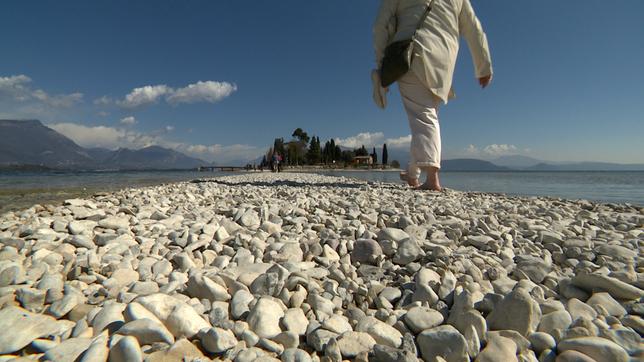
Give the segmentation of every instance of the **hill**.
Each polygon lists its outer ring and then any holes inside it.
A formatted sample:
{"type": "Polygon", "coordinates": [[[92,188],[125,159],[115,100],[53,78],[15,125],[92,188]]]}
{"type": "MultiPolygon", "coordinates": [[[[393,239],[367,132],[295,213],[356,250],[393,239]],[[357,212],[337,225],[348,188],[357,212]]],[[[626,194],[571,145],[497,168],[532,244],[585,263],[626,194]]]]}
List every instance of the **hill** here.
{"type": "Polygon", "coordinates": [[[0,165],[4,166],[27,165],[35,165],[56,168],[76,168],[89,167],[94,163],[94,159],[89,155],[85,149],[79,146],[70,139],[55,131],[45,126],[38,120],[17,121],[11,120],[0,120],[0,165]]]}
{"type": "Polygon", "coordinates": [[[86,149],[78,145],[70,139],[43,124],[37,120],[0,120],[0,168],[17,170],[22,169],[44,168],[63,169],[81,169],[85,170],[98,169],[191,169],[208,163],[173,150],[157,146],[152,146],[137,150],[123,148],[115,151],[99,148],[86,149]]]}

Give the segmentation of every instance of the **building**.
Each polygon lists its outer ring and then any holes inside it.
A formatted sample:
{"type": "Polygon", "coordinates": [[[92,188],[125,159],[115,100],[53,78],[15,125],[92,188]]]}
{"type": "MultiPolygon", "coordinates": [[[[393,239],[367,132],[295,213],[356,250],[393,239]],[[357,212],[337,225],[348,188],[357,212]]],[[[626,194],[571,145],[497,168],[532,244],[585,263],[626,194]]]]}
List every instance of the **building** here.
{"type": "Polygon", "coordinates": [[[372,165],[373,163],[373,158],[370,156],[355,156],[353,159],[353,164],[356,166],[372,165]]]}

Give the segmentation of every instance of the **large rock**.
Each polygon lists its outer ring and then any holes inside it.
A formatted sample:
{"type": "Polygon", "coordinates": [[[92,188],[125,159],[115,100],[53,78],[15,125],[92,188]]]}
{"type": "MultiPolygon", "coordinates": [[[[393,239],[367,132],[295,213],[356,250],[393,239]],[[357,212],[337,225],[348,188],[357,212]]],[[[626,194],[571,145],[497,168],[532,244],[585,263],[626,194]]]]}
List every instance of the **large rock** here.
{"type": "Polygon", "coordinates": [[[416,334],[420,333],[424,330],[432,328],[437,326],[441,324],[444,319],[443,315],[439,312],[430,308],[420,306],[411,308],[404,316],[404,320],[406,325],[416,334]]]}
{"type": "Polygon", "coordinates": [[[126,306],[120,303],[111,302],[104,305],[103,307],[96,315],[93,319],[91,324],[94,329],[94,335],[96,336],[100,334],[104,329],[108,330],[110,334],[113,333],[121,327],[124,323],[124,318],[122,313],[126,306]]]}
{"type": "Polygon", "coordinates": [[[168,350],[153,352],[146,359],[145,361],[154,362],[187,361],[196,361],[205,360],[205,356],[203,354],[196,346],[186,339],[180,339],[175,342],[168,350]]]}
{"type": "Polygon", "coordinates": [[[109,358],[109,362],[141,362],[143,359],[143,355],[139,344],[136,338],[129,336],[127,336],[120,339],[110,350],[109,358]]]}
{"type": "Polygon", "coordinates": [[[46,351],[43,360],[47,361],[58,362],[74,361],[84,352],[89,348],[93,340],[89,338],[71,338],[64,341],[57,346],[46,351]]]}
{"type": "Polygon", "coordinates": [[[364,264],[377,265],[378,258],[383,254],[381,246],[375,240],[369,239],[360,239],[355,242],[354,247],[351,253],[351,262],[358,262],[364,264]]]}
{"type": "Polygon", "coordinates": [[[422,250],[416,241],[412,239],[408,238],[403,240],[398,243],[398,247],[392,260],[395,263],[401,265],[406,265],[419,259],[422,254],[422,250]]]}
{"type": "Polygon", "coordinates": [[[281,333],[280,320],[284,315],[284,311],[281,304],[276,300],[270,297],[263,297],[259,299],[250,312],[248,316],[247,321],[250,327],[259,337],[268,338],[274,337],[281,333]]]}
{"type": "Polygon", "coordinates": [[[141,305],[157,317],[168,329],[176,338],[184,336],[190,339],[201,330],[210,327],[210,324],[205,320],[189,305],[184,302],[165,294],[159,293],[136,298],[135,302],[141,305]]]}
{"type": "Polygon", "coordinates": [[[398,330],[387,324],[373,317],[363,317],[356,326],[355,330],[359,332],[364,332],[369,334],[378,344],[382,344],[394,348],[398,348],[402,343],[402,335],[398,330]]]}
{"type": "Polygon", "coordinates": [[[582,353],[598,361],[625,362],[629,361],[629,357],[626,351],[618,345],[610,340],[598,337],[580,337],[561,341],[557,346],[557,350],[561,353],[570,350],[574,350],[582,353]]]}
{"type": "Polygon", "coordinates": [[[627,312],[624,307],[609,294],[610,293],[596,293],[591,296],[586,302],[587,305],[592,306],[600,305],[607,311],[610,316],[614,316],[620,318],[627,314],[627,312]]]}
{"type": "Polygon", "coordinates": [[[127,323],[120,328],[116,333],[118,334],[135,337],[141,345],[149,345],[156,342],[162,342],[170,345],[174,343],[174,337],[164,325],[157,321],[149,319],[139,319],[127,323]]]}
{"type": "Polygon", "coordinates": [[[130,224],[128,219],[124,217],[106,217],[98,222],[98,225],[106,229],[112,229],[116,230],[121,229],[129,229],[130,224]]]}
{"type": "Polygon", "coordinates": [[[525,336],[536,330],[541,318],[541,311],[538,303],[534,300],[526,289],[521,287],[516,287],[512,292],[507,295],[494,309],[486,318],[489,330],[503,330],[507,329],[514,330],[525,336]]]}
{"type": "Polygon", "coordinates": [[[211,301],[228,301],[231,297],[228,293],[226,288],[207,277],[200,274],[194,274],[189,279],[187,285],[187,291],[190,296],[200,299],[207,299],[211,301]]]}
{"type": "Polygon", "coordinates": [[[437,361],[439,357],[443,358],[446,362],[469,362],[469,357],[467,351],[467,342],[457,329],[449,325],[441,326],[426,330],[419,334],[416,340],[422,356],[423,360],[428,361],[437,361]]]}
{"type": "Polygon", "coordinates": [[[376,344],[376,342],[371,335],[363,332],[355,332],[351,331],[353,332],[348,332],[341,335],[337,342],[340,349],[341,353],[344,358],[354,358],[361,353],[371,351],[376,344]]]}
{"type": "Polygon", "coordinates": [[[539,324],[538,329],[539,332],[544,332],[548,334],[553,335],[555,329],[566,330],[572,324],[572,320],[570,314],[566,311],[556,311],[543,315],[539,324]]]}
{"type": "Polygon", "coordinates": [[[508,362],[519,361],[516,354],[517,350],[517,346],[512,339],[497,335],[489,339],[484,349],[480,352],[475,361],[478,362],[492,362],[501,361],[508,362]]]}
{"type": "Polygon", "coordinates": [[[644,296],[644,290],[638,288],[617,279],[603,275],[595,274],[579,274],[572,278],[572,284],[589,292],[602,291],[608,292],[613,297],[619,299],[632,300],[640,298],[644,296]]]}
{"type": "Polygon", "coordinates": [[[403,240],[411,237],[404,231],[400,229],[394,228],[383,228],[378,234],[378,241],[381,242],[384,240],[389,240],[398,243],[403,240]]]}
{"type": "Polygon", "coordinates": [[[285,313],[283,318],[281,322],[285,330],[295,333],[300,336],[305,335],[309,322],[301,308],[289,308],[285,313]]]}
{"type": "Polygon", "coordinates": [[[210,329],[202,333],[200,339],[201,343],[205,350],[211,353],[222,353],[236,346],[237,344],[237,340],[233,332],[219,328],[210,328],[210,329]]]}
{"type": "Polygon", "coordinates": [[[0,354],[9,354],[20,350],[36,339],[47,336],[56,332],[59,328],[55,319],[48,316],[32,313],[18,307],[10,306],[0,310],[0,354]]]}

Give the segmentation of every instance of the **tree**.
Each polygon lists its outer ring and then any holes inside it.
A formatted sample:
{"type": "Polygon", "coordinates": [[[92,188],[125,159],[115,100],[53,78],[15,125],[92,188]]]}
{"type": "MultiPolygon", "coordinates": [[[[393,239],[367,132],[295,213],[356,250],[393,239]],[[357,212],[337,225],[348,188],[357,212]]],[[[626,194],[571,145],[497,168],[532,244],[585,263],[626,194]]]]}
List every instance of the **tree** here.
{"type": "Polygon", "coordinates": [[[310,139],[307,133],[300,128],[298,128],[293,132],[292,137],[296,138],[306,144],[307,143],[308,143],[310,139]]]}
{"type": "Polygon", "coordinates": [[[299,144],[296,142],[289,142],[288,145],[288,164],[291,165],[297,165],[299,160],[298,153],[299,144]]]}
{"type": "Polygon", "coordinates": [[[400,164],[397,160],[393,160],[391,163],[391,167],[394,168],[400,168],[400,164]]]}
{"type": "Polygon", "coordinates": [[[309,163],[310,164],[315,165],[313,164],[318,164],[320,162],[321,156],[320,143],[319,138],[315,136],[311,138],[308,154],[307,152],[307,159],[309,163]]]}
{"type": "Polygon", "coordinates": [[[355,150],[355,155],[358,156],[368,156],[369,154],[364,145],[362,145],[360,149],[355,150]]]}
{"type": "Polygon", "coordinates": [[[344,165],[349,164],[353,162],[353,159],[356,155],[354,151],[351,151],[347,150],[345,151],[341,151],[341,157],[340,159],[346,164],[344,165]]]}
{"type": "Polygon", "coordinates": [[[340,147],[341,146],[335,145],[334,151],[333,158],[334,161],[338,161],[342,160],[342,151],[340,147]]]}
{"type": "Polygon", "coordinates": [[[274,140],[273,151],[277,153],[283,157],[284,157],[285,153],[286,153],[285,150],[284,139],[282,138],[277,138],[274,140]]]}
{"type": "Polygon", "coordinates": [[[324,146],[323,150],[322,151],[322,162],[325,164],[332,163],[333,161],[333,153],[334,151],[331,145],[331,141],[327,141],[324,146]]]}
{"type": "Polygon", "coordinates": [[[388,163],[388,152],[386,142],[383,146],[382,155],[382,163],[383,165],[387,165],[388,163]]]}
{"type": "Polygon", "coordinates": [[[372,158],[373,164],[377,164],[378,163],[378,159],[375,147],[373,149],[373,153],[371,154],[372,158]]]}

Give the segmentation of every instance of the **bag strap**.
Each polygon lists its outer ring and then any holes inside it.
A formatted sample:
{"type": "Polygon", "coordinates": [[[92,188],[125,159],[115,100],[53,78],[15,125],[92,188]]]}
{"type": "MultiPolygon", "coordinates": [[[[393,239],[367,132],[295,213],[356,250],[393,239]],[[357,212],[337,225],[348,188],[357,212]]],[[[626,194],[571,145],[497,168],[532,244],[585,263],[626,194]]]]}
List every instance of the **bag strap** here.
{"type": "Polygon", "coordinates": [[[416,29],[412,38],[416,39],[415,38],[417,33],[421,28],[428,16],[432,9],[432,7],[434,0],[430,0],[428,5],[416,28],[416,29]]]}

